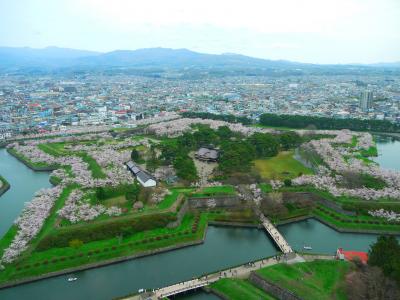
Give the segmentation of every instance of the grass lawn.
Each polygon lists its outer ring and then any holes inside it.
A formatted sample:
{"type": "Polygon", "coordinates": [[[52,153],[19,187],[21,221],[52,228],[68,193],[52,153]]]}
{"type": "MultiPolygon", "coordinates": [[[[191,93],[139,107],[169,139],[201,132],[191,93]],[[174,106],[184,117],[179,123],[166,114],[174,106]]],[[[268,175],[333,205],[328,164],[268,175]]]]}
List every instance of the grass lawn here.
{"type": "Polygon", "coordinates": [[[103,179],[107,177],[105,173],[101,170],[103,169],[98,164],[95,159],[86,153],[84,152],[78,154],[83,160],[84,161],[89,165],[89,169],[91,170],[93,178],[99,179],[103,179]]]}
{"type": "Polygon", "coordinates": [[[333,225],[337,226],[339,228],[350,229],[370,230],[400,232],[400,225],[394,223],[392,224],[387,222],[383,219],[370,216],[366,216],[362,215],[358,216],[349,216],[335,212],[335,211],[325,206],[319,205],[313,211],[314,215],[333,225]]]}
{"type": "Polygon", "coordinates": [[[199,191],[192,194],[191,193],[191,197],[205,197],[219,195],[235,195],[236,193],[236,191],[234,187],[230,185],[224,185],[222,186],[204,187],[199,191]]]}
{"type": "Polygon", "coordinates": [[[286,289],[291,291],[303,299],[312,300],[335,299],[346,299],[344,283],[345,274],[350,270],[350,264],[344,261],[329,260],[317,260],[315,261],[302,263],[298,263],[290,265],[286,264],[280,264],[268,267],[257,271],[257,273],[267,280],[276,284],[286,289]]]}
{"type": "Polygon", "coordinates": [[[376,156],[374,157],[378,156],[378,151],[376,146],[372,146],[367,150],[364,149],[360,151],[361,155],[363,155],[365,157],[369,157],[376,156]]]}
{"type": "Polygon", "coordinates": [[[277,179],[282,180],[288,178],[292,179],[298,177],[300,173],[307,174],[311,174],[314,172],[312,170],[306,167],[297,160],[293,158],[293,151],[285,151],[280,153],[276,156],[271,158],[263,159],[258,159],[254,161],[255,168],[260,174],[262,178],[267,179],[277,179]]]}
{"type": "Polygon", "coordinates": [[[259,189],[260,188],[262,192],[267,193],[272,192],[272,186],[270,184],[266,183],[260,183],[259,185],[259,189]]]}
{"type": "Polygon", "coordinates": [[[103,205],[107,207],[115,206],[120,207],[124,207],[127,203],[128,202],[125,196],[126,195],[123,195],[119,196],[107,199],[103,201],[102,202],[103,205]]]}
{"type": "Polygon", "coordinates": [[[98,164],[94,158],[89,155],[85,152],[73,152],[65,150],[65,143],[49,143],[45,144],[39,144],[38,147],[40,149],[44,152],[51,155],[55,157],[58,157],[68,155],[75,155],[81,157],[85,163],[86,162],[89,166],[90,171],[91,170],[93,178],[99,179],[103,179],[106,178],[106,174],[102,171],[102,168],[98,164]]]}
{"type": "Polygon", "coordinates": [[[151,250],[172,246],[180,243],[198,240],[203,236],[207,223],[207,216],[203,215],[196,221],[196,217],[191,214],[187,214],[183,219],[181,225],[175,228],[159,228],[152,230],[139,232],[121,239],[114,237],[110,239],[89,242],[78,248],[67,247],[61,248],[54,248],[44,251],[33,251],[30,255],[26,255],[17,262],[6,266],[6,269],[0,273],[0,282],[29,277],[64,269],[101,261],[118,257],[136,254],[151,250]],[[194,226],[197,221],[198,225],[194,226]]]}
{"type": "Polygon", "coordinates": [[[231,279],[223,278],[212,284],[210,286],[211,289],[217,291],[222,294],[227,298],[231,300],[258,300],[262,299],[269,300],[276,299],[271,296],[265,293],[264,291],[253,285],[249,282],[245,280],[239,279],[231,279]]]}

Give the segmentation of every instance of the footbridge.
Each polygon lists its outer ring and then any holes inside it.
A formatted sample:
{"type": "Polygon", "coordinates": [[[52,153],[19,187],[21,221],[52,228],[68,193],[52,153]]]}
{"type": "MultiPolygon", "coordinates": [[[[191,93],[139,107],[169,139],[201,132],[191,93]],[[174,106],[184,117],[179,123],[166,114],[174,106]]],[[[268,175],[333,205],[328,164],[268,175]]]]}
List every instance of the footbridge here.
{"type": "Polygon", "coordinates": [[[249,263],[214,273],[194,279],[178,283],[168,286],[146,292],[136,295],[123,298],[118,298],[124,300],[132,300],[151,299],[153,300],[160,299],[200,288],[208,285],[212,283],[217,281],[222,278],[245,278],[249,276],[251,271],[255,271],[261,268],[276,264],[284,261],[285,257],[277,256],[249,263]]]}
{"type": "Polygon", "coordinates": [[[282,252],[282,253],[287,254],[292,253],[294,252],[288,243],[282,235],[277,229],[264,214],[260,214],[260,222],[261,220],[263,226],[275,242],[282,252]]]}

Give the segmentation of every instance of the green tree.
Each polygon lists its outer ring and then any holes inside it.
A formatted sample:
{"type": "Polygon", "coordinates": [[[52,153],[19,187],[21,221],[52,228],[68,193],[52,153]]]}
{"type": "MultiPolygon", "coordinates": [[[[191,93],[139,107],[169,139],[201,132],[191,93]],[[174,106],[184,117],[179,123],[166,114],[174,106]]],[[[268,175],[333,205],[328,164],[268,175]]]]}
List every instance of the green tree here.
{"type": "Polygon", "coordinates": [[[393,278],[400,283],[400,246],[398,241],[395,236],[380,236],[377,241],[370,247],[369,254],[368,264],[372,266],[376,266],[380,267],[385,275],[393,278]]]}
{"type": "Polygon", "coordinates": [[[250,170],[251,164],[255,157],[255,150],[252,144],[245,140],[240,141],[227,141],[221,145],[221,154],[219,164],[219,169],[226,173],[239,172],[246,172],[250,170]]]}
{"type": "Polygon", "coordinates": [[[129,190],[125,193],[125,197],[128,201],[132,201],[134,202],[138,201],[139,195],[141,191],[141,186],[136,180],[135,182],[129,190]]]}
{"type": "Polygon", "coordinates": [[[302,141],[301,137],[295,132],[293,131],[290,131],[283,133],[278,136],[280,145],[283,150],[287,150],[298,147],[301,143],[302,141]]]}
{"type": "Polygon", "coordinates": [[[134,161],[138,161],[140,159],[140,155],[139,151],[138,151],[135,149],[133,149],[131,153],[131,159],[134,161]]]}
{"type": "Polygon", "coordinates": [[[96,198],[99,200],[104,200],[106,197],[106,193],[103,187],[100,187],[96,188],[96,198]]]}
{"type": "Polygon", "coordinates": [[[230,139],[233,135],[233,133],[229,127],[227,126],[221,126],[217,129],[216,133],[220,139],[221,140],[226,140],[230,139]]]}
{"type": "Polygon", "coordinates": [[[218,136],[216,135],[215,131],[208,126],[204,125],[198,125],[198,130],[193,133],[193,137],[196,143],[197,147],[206,145],[211,144],[215,144],[217,141],[218,136]]]}
{"type": "Polygon", "coordinates": [[[255,133],[249,138],[249,142],[254,146],[256,155],[258,157],[272,157],[278,155],[279,143],[276,137],[271,134],[265,133],[255,133]]]}
{"type": "Polygon", "coordinates": [[[198,146],[195,140],[193,135],[189,132],[185,132],[182,136],[178,137],[178,141],[177,144],[181,147],[192,150],[193,149],[198,146]]]}
{"type": "Polygon", "coordinates": [[[180,155],[176,157],[173,163],[173,165],[176,171],[176,174],[179,178],[190,181],[196,181],[198,177],[196,168],[192,159],[187,155],[180,154],[180,155]]]}

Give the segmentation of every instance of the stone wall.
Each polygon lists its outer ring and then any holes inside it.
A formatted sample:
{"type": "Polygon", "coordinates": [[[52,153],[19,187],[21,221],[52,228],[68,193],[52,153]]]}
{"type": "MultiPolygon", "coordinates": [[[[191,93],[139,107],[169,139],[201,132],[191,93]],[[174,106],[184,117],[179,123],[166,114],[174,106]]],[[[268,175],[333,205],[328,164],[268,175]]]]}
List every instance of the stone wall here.
{"type": "Polygon", "coordinates": [[[277,285],[266,280],[256,273],[255,272],[251,272],[249,279],[251,283],[270,294],[276,298],[282,300],[304,300],[291,292],[287,290],[282,288],[277,285]]]}
{"type": "Polygon", "coordinates": [[[188,210],[189,208],[188,201],[184,198],[180,201],[184,201],[180,209],[177,213],[177,220],[168,224],[167,226],[168,228],[172,228],[176,227],[180,225],[182,220],[184,216],[188,210]]]}
{"type": "Polygon", "coordinates": [[[309,192],[284,192],[282,196],[284,200],[289,201],[303,201],[310,200],[314,202],[318,202],[327,207],[339,213],[344,214],[350,216],[355,216],[356,214],[355,212],[351,211],[344,210],[340,205],[332,201],[326,199],[316,194],[309,192]]]}

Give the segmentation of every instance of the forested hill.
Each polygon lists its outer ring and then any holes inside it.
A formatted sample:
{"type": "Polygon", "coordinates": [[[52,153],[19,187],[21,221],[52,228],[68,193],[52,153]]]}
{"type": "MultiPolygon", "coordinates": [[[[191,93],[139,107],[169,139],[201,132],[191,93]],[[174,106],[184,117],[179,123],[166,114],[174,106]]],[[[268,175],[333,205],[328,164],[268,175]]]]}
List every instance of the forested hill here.
{"type": "Polygon", "coordinates": [[[307,116],[299,115],[286,115],[266,114],[260,115],[260,124],[267,126],[296,128],[300,129],[309,128],[333,130],[348,129],[355,131],[393,132],[400,132],[400,125],[386,120],[363,120],[346,118],[348,119],[338,119],[326,117],[307,116]]]}

